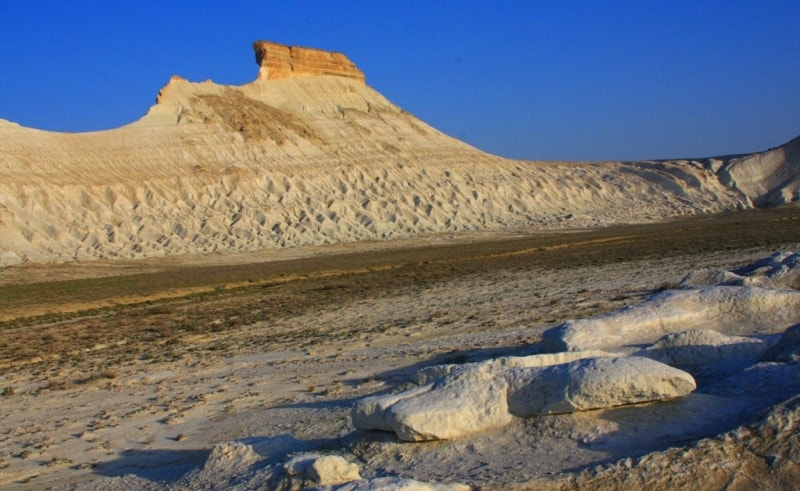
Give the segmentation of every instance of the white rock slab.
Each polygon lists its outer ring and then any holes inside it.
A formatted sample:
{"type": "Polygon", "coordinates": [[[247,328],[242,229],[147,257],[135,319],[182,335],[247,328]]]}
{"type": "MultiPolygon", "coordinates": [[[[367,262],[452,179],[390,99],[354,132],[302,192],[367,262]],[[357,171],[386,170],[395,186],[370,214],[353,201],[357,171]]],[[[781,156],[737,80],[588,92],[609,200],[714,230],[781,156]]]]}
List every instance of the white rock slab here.
{"type": "Polygon", "coordinates": [[[402,400],[413,397],[417,395],[429,392],[433,388],[432,383],[421,387],[398,393],[377,395],[364,398],[357,401],[351,409],[351,419],[355,427],[362,430],[372,430],[393,431],[393,428],[387,423],[386,418],[387,411],[393,406],[402,400]]]}
{"type": "Polygon", "coordinates": [[[322,486],[330,486],[360,480],[359,469],[358,465],[347,461],[343,457],[335,455],[322,455],[315,453],[304,453],[293,457],[283,465],[288,475],[310,480],[322,486]]]}
{"type": "Polygon", "coordinates": [[[542,340],[542,350],[551,352],[619,348],[651,343],[666,334],[696,328],[709,328],[732,334],[748,332],[772,333],[779,332],[800,321],[800,291],[790,290],[777,290],[754,287],[728,286],[714,286],[692,290],[674,290],[659,292],[643,303],[599,316],[565,322],[544,332],[542,340]]]}
{"type": "Polygon", "coordinates": [[[480,368],[457,373],[429,386],[431,390],[399,401],[386,412],[386,422],[402,441],[420,441],[450,439],[506,425],[513,419],[508,412],[506,394],[507,384],[504,377],[498,377],[494,371],[480,368]]]}
{"type": "Polygon", "coordinates": [[[306,474],[310,480],[323,486],[335,485],[362,479],[361,478],[358,465],[347,461],[343,457],[334,455],[327,455],[314,460],[306,470],[306,474]]]}
{"type": "Polygon", "coordinates": [[[508,408],[513,415],[523,417],[581,411],[619,406],[652,401],[662,401],[684,396],[696,389],[695,380],[690,374],[647,358],[638,357],[598,358],[580,359],[571,363],[538,368],[511,368],[506,375],[508,382],[508,408]]]}
{"type": "Polygon", "coordinates": [[[584,357],[575,353],[571,356],[552,356],[510,357],[459,367],[436,381],[402,393],[369,397],[357,402],[352,411],[352,422],[357,429],[394,431],[401,440],[416,441],[451,439],[508,424],[514,415],[523,417],[611,407],[636,403],[671,399],[686,395],[697,387],[691,374],[647,358],[637,357],[584,357]],[[576,361],[551,365],[542,365],[547,361],[554,362],[578,356],[576,361]]]}
{"type": "Polygon", "coordinates": [[[357,402],[352,411],[353,425],[359,429],[389,429],[395,432],[400,439],[406,441],[421,441],[451,439],[508,424],[512,418],[508,411],[506,393],[507,384],[504,378],[488,367],[475,367],[469,370],[460,371],[438,381],[398,395],[380,396],[357,402]]]}

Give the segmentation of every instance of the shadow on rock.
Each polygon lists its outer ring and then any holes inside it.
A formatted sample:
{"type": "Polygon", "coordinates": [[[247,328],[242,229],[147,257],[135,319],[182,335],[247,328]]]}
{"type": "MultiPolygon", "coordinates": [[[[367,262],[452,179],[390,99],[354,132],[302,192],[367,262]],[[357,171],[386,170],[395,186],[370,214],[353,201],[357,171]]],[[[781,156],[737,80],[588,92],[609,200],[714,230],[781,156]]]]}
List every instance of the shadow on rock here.
{"type": "Polygon", "coordinates": [[[120,477],[128,475],[132,475],[149,480],[167,483],[175,482],[191,471],[202,466],[209,455],[209,450],[133,450],[122,453],[116,460],[100,464],[94,469],[94,473],[100,475],[108,477],[120,477]]]}

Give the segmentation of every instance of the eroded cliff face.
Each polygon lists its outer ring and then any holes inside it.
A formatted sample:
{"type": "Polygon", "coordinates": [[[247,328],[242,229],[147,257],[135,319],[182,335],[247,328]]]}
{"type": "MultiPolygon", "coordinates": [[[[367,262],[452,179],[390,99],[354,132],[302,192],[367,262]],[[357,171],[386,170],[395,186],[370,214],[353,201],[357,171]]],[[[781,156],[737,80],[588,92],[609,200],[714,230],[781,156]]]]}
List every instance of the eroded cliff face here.
{"type": "Polygon", "coordinates": [[[747,195],[756,206],[773,206],[800,201],[800,136],[783,145],[766,151],[732,158],[722,166],[719,172],[721,180],[725,183],[747,195]]]}
{"type": "MultiPolygon", "coordinates": [[[[691,161],[578,163],[517,161],[486,154],[431,127],[395,105],[365,83],[363,75],[344,55],[259,41],[255,44],[261,79],[241,86],[222,86],[209,81],[194,83],[176,76],[161,90],[157,102],[141,120],[115,130],[76,134],[39,131],[0,120],[0,265],[96,258],[128,258],[241,251],[365,240],[402,238],[446,232],[587,227],[665,220],[678,215],[716,212],[753,206],[741,174],[730,170],[728,182],[721,182],[717,171],[727,168],[727,160],[691,161]]],[[[789,174],[770,170],[776,184],[796,182],[797,167],[778,166],[789,174]]]]}
{"type": "Polygon", "coordinates": [[[260,67],[258,80],[277,80],[319,75],[331,75],[352,78],[364,82],[365,78],[363,73],[344,54],[316,49],[284,45],[266,41],[255,41],[253,45],[257,63],[260,67]]]}

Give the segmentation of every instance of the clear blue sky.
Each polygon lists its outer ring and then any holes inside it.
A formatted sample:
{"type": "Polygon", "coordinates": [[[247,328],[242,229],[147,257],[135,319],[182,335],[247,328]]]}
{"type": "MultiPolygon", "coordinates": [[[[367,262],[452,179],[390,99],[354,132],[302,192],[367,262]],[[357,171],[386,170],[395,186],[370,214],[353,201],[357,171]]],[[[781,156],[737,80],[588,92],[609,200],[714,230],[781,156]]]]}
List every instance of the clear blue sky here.
{"type": "Polygon", "coordinates": [[[257,68],[250,45],[256,39],[342,51],[366,73],[368,83],[398,105],[445,132],[494,154],[527,159],[598,160],[697,157],[758,151],[780,144],[800,134],[800,1],[484,1],[215,1],[55,1],[1,0],[0,5],[0,118],[43,129],[78,131],[116,127],[142,117],[171,75],[238,85],[255,79],[257,68]]]}

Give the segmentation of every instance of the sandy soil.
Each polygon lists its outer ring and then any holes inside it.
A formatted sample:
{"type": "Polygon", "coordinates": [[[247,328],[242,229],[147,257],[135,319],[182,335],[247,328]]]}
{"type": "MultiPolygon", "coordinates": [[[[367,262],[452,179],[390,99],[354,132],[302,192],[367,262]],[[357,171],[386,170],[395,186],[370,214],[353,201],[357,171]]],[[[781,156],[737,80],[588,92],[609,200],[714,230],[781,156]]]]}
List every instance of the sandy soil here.
{"type": "MultiPolygon", "coordinates": [[[[761,416],[765,410],[791,395],[764,387],[747,392],[701,391],[676,402],[515,421],[505,428],[454,441],[422,444],[401,443],[389,434],[354,431],[349,418],[350,404],[359,397],[404,386],[416,368],[437,363],[478,360],[501,353],[526,352],[546,328],[561,320],[587,316],[637,302],[698,268],[738,266],[779,249],[799,250],[795,209],[780,221],[758,220],[768,230],[786,226],[767,243],[749,242],[746,237],[764,237],[764,231],[737,225],[729,230],[742,241],[729,240],[720,228],[715,248],[699,239],[713,224],[697,228],[687,237],[676,233],[693,227],[677,224],[661,242],[639,229],[623,229],[603,238],[573,238],[537,245],[496,240],[448,244],[466,251],[462,261],[449,249],[421,248],[412,254],[383,246],[343,259],[338,250],[314,250],[319,268],[285,276],[282,283],[252,265],[278,263],[272,258],[226,258],[215,272],[246,265],[262,272],[243,288],[234,280],[220,284],[197,280],[209,293],[197,297],[181,292],[163,296],[161,301],[133,301],[86,312],[52,307],[51,318],[7,314],[0,388],[4,388],[0,421],[0,486],[36,489],[73,486],[114,487],[117,477],[134,475],[138,485],[180,483],[181,476],[202,465],[214,444],[239,439],[289,434],[319,449],[336,449],[361,465],[363,478],[392,474],[427,481],[457,481],[476,486],[520,483],[565,472],[574,472],[683,445],[736,428],[761,416]],[[331,257],[338,269],[324,262],[331,257]]],[[[7,289],[41,286],[35,274],[24,281],[24,269],[9,268],[1,275],[7,289]]],[[[175,275],[174,264],[143,263],[140,272],[175,275]]],[[[309,265],[310,258],[284,257],[283,265],[298,264],[309,265]]],[[[65,306],[79,293],[65,290],[65,306]]],[[[112,273],[95,264],[100,279],[112,273]]],[[[57,268],[61,280],[71,275],[57,268]]]]}

